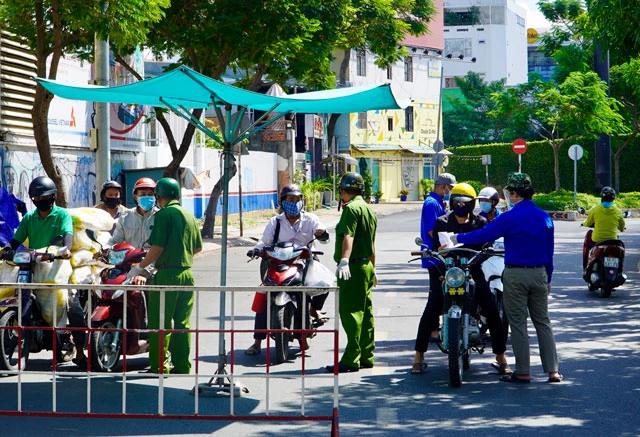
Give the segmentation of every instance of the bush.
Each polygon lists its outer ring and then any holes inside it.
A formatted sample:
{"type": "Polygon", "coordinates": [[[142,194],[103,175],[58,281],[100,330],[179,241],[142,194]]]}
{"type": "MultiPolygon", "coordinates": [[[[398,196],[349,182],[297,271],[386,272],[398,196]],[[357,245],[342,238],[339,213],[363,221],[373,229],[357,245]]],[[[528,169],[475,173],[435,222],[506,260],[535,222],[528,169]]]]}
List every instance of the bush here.
{"type": "MultiPolygon", "coordinates": [[[[546,194],[534,194],[533,201],[537,206],[546,211],[575,211],[579,205],[587,211],[600,203],[600,197],[583,193],[577,193],[575,203],[573,199],[573,191],[563,190],[546,194]]],[[[630,192],[628,193],[620,193],[615,200],[615,204],[621,209],[640,208],[640,192],[630,192]]]]}
{"type": "Polygon", "coordinates": [[[479,182],[471,180],[472,181],[465,181],[463,182],[467,183],[473,187],[476,192],[476,194],[478,194],[484,186],[484,185],[479,182]]]}
{"type": "Polygon", "coordinates": [[[428,179],[421,179],[420,181],[420,185],[422,190],[422,194],[425,199],[432,190],[433,192],[434,186],[434,180],[428,179]]]}

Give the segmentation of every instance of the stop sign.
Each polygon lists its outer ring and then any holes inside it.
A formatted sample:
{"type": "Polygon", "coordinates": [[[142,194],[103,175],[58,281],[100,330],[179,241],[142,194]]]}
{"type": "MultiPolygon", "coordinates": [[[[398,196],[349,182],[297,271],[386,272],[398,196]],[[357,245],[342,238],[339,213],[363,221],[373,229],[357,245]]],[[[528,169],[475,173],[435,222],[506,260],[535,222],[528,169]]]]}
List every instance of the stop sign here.
{"type": "Polygon", "coordinates": [[[512,144],[512,151],[518,155],[521,155],[525,153],[527,149],[526,141],[522,139],[515,139],[512,144]]]}

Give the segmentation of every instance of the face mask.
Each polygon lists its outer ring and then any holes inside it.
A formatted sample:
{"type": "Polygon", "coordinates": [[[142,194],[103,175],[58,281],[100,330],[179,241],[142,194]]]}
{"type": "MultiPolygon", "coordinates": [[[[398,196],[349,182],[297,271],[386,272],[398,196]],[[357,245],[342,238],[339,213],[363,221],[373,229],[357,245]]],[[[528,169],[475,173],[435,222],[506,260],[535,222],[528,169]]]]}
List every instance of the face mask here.
{"type": "Polygon", "coordinates": [[[112,209],[116,208],[120,203],[120,198],[111,198],[107,197],[109,198],[105,198],[104,202],[107,208],[112,209]]]}
{"type": "Polygon", "coordinates": [[[143,196],[138,198],[138,206],[142,209],[146,211],[150,210],[154,207],[155,203],[155,197],[153,196],[143,196]]]}
{"type": "Polygon", "coordinates": [[[282,204],[282,208],[285,213],[290,216],[294,216],[294,217],[299,215],[303,207],[303,203],[302,201],[294,202],[283,201],[282,204]]]}
{"type": "Polygon", "coordinates": [[[492,210],[493,206],[494,205],[490,202],[479,202],[479,205],[481,209],[484,213],[488,213],[492,210]]]}
{"type": "Polygon", "coordinates": [[[450,199],[450,193],[448,190],[446,193],[445,191],[443,198],[445,201],[449,201],[450,199]]]}
{"type": "Polygon", "coordinates": [[[47,199],[38,201],[33,201],[34,204],[38,210],[44,212],[48,212],[52,207],[56,199],[52,198],[51,199],[47,199]]]}
{"type": "Polygon", "coordinates": [[[455,206],[453,209],[454,214],[459,217],[466,217],[469,213],[467,208],[465,207],[467,206],[455,206]]]}
{"type": "Polygon", "coordinates": [[[613,206],[613,202],[603,202],[605,201],[601,202],[601,205],[605,208],[611,208],[613,206]]]}

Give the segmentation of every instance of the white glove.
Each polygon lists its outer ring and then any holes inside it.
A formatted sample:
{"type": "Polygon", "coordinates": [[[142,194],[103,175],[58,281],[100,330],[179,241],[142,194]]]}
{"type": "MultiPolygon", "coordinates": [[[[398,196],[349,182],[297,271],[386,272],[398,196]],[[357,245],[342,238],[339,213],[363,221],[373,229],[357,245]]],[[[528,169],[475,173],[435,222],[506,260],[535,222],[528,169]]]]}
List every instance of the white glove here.
{"type": "Polygon", "coordinates": [[[351,275],[349,267],[349,259],[345,258],[342,258],[339,263],[337,267],[336,274],[337,277],[341,279],[346,280],[350,279],[351,275]]]}
{"type": "Polygon", "coordinates": [[[458,242],[457,235],[455,234],[450,237],[451,242],[454,246],[458,244],[458,242]]]}
{"type": "Polygon", "coordinates": [[[71,253],[67,247],[65,246],[62,247],[57,250],[57,255],[65,259],[71,258],[71,253]]]}
{"type": "Polygon", "coordinates": [[[133,266],[127,274],[126,281],[132,281],[138,276],[142,276],[146,278],[147,274],[146,270],[138,266],[133,266]]]}

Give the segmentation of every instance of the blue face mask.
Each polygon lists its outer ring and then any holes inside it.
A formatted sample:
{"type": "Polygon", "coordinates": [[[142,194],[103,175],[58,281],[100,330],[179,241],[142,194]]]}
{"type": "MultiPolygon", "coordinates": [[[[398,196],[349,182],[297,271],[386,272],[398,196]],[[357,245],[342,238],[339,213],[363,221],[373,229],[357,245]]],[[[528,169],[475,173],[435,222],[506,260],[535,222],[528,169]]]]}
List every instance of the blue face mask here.
{"type": "Polygon", "coordinates": [[[282,208],[283,210],[287,215],[295,217],[299,215],[302,210],[303,206],[303,202],[302,201],[294,202],[283,201],[282,204],[282,208]]]}
{"type": "Polygon", "coordinates": [[[146,211],[150,210],[154,207],[155,203],[155,197],[153,196],[143,196],[138,198],[138,206],[142,209],[146,211]]]}
{"type": "Polygon", "coordinates": [[[601,205],[605,208],[611,208],[613,206],[613,202],[603,202],[605,201],[601,202],[601,205]]]}
{"type": "Polygon", "coordinates": [[[494,205],[490,202],[479,202],[479,205],[483,213],[488,213],[492,210],[493,206],[494,205]]]}

